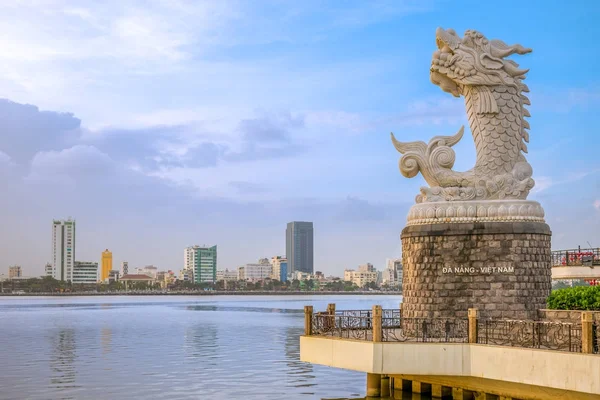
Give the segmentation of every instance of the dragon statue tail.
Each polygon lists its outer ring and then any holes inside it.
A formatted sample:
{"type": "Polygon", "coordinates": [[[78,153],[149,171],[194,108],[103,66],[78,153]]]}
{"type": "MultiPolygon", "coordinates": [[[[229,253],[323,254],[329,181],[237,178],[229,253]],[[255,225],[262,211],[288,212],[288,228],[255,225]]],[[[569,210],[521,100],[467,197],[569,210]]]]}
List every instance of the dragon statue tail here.
{"type": "Polygon", "coordinates": [[[460,141],[464,133],[464,126],[462,126],[458,132],[452,136],[434,136],[427,145],[423,141],[407,142],[399,142],[391,132],[392,141],[396,149],[403,155],[400,160],[399,164],[402,175],[408,178],[412,178],[420,172],[431,187],[441,186],[442,180],[447,180],[449,176],[456,175],[455,179],[460,180],[459,176],[468,172],[463,173],[450,170],[454,166],[455,158],[455,152],[451,147],[460,141]]]}

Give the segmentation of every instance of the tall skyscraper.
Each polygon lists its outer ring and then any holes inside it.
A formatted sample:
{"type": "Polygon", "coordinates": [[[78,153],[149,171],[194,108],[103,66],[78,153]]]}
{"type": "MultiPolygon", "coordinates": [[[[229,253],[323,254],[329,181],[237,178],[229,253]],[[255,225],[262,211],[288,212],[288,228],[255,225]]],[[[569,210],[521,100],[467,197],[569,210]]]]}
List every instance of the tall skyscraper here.
{"type": "Polygon", "coordinates": [[[52,264],[52,275],[54,279],[66,281],[73,281],[73,269],[75,257],[75,232],[75,220],[69,219],[67,220],[53,220],[52,247],[53,251],[52,264]]]}
{"type": "Polygon", "coordinates": [[[187,247],[184,251],[184,271],[191,274],[192,279],[194,283],[211,282],[216,282],[217,254],[217,246],[207,247],[206,246],[202,247],[196,245],[196,246],[187,247]]]}
{"type": "Polygon", "coordinates": [[[288,272],[293,273],[297,271],[313,274],[314,270],[313,226],[313,222],[305,222],[296,221],[287,223],[286,236],[286,255],[288,262],[288,272]]]}
{"type": "Polygon", "coordinates": [[[110,271],[112,270],[112,252],[110,252],[107,248],[102,254],[102,264],[100,278],[100,282],[104,282],[108,279],[110,271]]]}

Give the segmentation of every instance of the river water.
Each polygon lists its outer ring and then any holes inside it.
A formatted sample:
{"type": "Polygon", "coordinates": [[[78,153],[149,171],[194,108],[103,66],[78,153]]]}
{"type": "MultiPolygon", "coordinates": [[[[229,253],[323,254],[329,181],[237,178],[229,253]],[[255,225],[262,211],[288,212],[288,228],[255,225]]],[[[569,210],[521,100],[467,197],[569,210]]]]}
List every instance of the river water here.
{"type": "Polygon", "coordinates": [[[306,364],[299,361],[299,339],[304,327],[303,305],[313,305],[316,311],[325,310],[328,303],[336,303],[338,309],[370,309],[372,305],[379,304],[386,308],[398,308],[400,296],[139,296],[104,296],[100,297],[0,297],[0,399],[231,399],[254,400],[330,399],[361,398],[365,392],[365,374],[306,364]]]}

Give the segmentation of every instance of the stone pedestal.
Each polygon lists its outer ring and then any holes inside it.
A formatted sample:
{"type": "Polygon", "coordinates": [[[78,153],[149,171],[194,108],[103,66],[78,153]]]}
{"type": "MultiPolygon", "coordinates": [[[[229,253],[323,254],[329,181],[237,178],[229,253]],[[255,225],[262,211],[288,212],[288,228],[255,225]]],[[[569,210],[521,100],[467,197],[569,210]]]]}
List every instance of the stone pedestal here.
{"type": "Polygon", "coordinates": [[[478,308],[482,318],[537,319],[537,310],[545,307],[545,301],[551,290],[551,231],[544,222],[470,222],[465,223],[438,223],[407,226],[402,232],[403,288],[402,316],[408,318],[453,317],[467,317],[468,308],[478,308]]]}

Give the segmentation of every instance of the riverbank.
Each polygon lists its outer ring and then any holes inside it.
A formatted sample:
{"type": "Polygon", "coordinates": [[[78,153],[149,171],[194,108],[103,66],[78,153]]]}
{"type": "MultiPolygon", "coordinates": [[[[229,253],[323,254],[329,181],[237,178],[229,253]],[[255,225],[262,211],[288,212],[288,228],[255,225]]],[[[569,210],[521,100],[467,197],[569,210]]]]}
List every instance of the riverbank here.
{"type": "Polygon", "coordinates": [[[338,292],[320,291],[316,292],[298,291],[163,291],[124,291],[122,292],[91,292],[45,293],[41,292],[37,293],[0,293],[0,297],[47,296],[67,297],[70,296],[166,296],[174,296],[183,295],[188,296],[192,295],[203,296],[224,296],[222,295],[233,296],[237,295],[244,296],[296,296],[335,295],[401,295],[401,292],[387,291],[367,291],[345,292],[338,292]]]}

